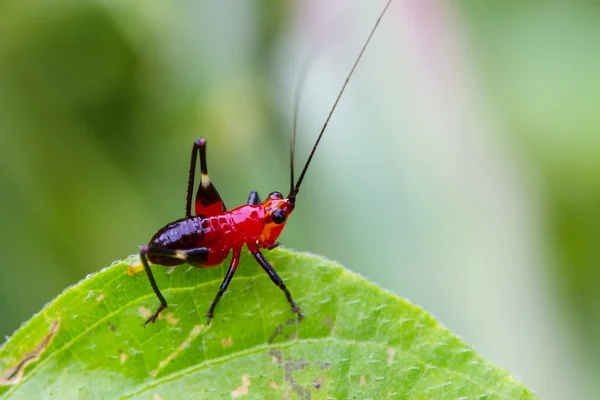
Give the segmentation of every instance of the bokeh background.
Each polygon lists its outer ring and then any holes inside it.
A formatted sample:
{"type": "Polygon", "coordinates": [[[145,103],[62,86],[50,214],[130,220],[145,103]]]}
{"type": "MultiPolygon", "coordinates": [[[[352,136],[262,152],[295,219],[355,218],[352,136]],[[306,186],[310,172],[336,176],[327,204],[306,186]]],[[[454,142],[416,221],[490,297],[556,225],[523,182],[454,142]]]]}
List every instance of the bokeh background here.
{"type": "MultiPolygon", "coordinates": [[[[280,241],[288,247],[324,255],[426,308],[485,356],[512,372],[545,399],[592,399],[600,397],[600,117],[600,3],[584,1],[464,1],[404,0],[393,2],[336,112],[299,195],[298,206],[280,241]]],[[[293,90],[303,59],[316,49],[318,55],[306,82],[300,109],[297,160],[300,168],[351,65],[384,3],[380,1],[250,1],[214,0],[166,2],[155,1],[9,0],[0,3],[0,308],[0,334],[8,335],[61,291],[96,270],[133,253],[167,222],[183,216],[189,156],[193,139],[207,137],[210,174],[229,208],[244,203],[250,190],[288,192],[288,140],[291,123],[293,90]]]]}

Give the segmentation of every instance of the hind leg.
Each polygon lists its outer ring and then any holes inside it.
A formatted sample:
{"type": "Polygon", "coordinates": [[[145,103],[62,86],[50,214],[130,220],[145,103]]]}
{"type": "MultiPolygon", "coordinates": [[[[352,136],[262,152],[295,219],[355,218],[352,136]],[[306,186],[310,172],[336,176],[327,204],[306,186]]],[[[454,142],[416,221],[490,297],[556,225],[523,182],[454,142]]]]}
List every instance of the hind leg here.
{"type": "Polygon", "coordinates": [[[198,153],[200,156],[200,166],[201,178],[196,195],[194,205],[194,209],[195,215],[203,215],[207,217],[217,215],[227,210],[225,205],[218,192],[211,181],[207,170],[206,151],[206,139],[200,138],[194,142],[191,156],[186,201],[186,211],[185,218],[191,218],[191,207],[197,157],[198,153]]]}

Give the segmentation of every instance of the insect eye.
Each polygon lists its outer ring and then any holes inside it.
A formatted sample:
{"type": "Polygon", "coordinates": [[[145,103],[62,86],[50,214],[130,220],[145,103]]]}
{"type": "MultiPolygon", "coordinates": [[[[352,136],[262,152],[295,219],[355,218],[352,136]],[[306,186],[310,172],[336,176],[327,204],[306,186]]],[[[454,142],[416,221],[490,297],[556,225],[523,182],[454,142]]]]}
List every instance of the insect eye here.
{"type": "Polygon", "coordinates": [[[283,195],[279,192],[275,191],[269,194],[269,198],[278,199],[283,199],[283,195]]]}
{"type": "Polygon", "coordinates": [[[281,224],[285,222],[286,218],[286,214],[283,210],[279,209],[277,209],[273,211],[271,215],[272,221],[276,224],[281,224]]]}

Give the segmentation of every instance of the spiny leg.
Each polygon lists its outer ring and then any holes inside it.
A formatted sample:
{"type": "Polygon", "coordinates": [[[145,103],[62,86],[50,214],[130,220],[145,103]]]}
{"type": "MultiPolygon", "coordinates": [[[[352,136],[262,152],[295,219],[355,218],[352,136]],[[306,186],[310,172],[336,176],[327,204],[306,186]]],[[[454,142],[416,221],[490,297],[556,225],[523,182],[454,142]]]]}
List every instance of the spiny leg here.
{"type": "Polygon", "coordinates": [[[254,190],[250,192],[247,204],[252,205],[259,205],[261,202],[260,198],[257,192],[257,191],[254,190]]]}
{"type": "Polygon", "coordinates": [[[221,213],[227,210],[218,192],[212,183],[208,174],[206,158],[206,140],[203,138],[199,138],[194,143],[192,151],[186,200],[186,218],[191,218],[191,204],[194,186],[196,160],[198,152],[200,155],[200,161],[201,179],[196,196],[194,206],[196,215],[213,216],[221,213]]]}
{"type": "Polygon", "coordinates": [[[140,258],[154,292],[161,303],[154,314],[144,322],[143,326],[146,326],[150,322],[154,323],[160,313],[167,308],[167,303],[164,297],[160,291],[157,285],[147,259],[148,256],[157,256],[171,258],[181,260],[193,264],[201,264],[207,260],[209,249],[203,247],[183,250],[179,250],[157,247],[145,246],[141,246],[140,251],[140,258]]]}
{"type": "Polygon", "coordinates": [[[247,245],[250,251],[258,262],[268,275],[274,284],[275,284],[284,292],[289,303],[292,309],[298,316],[300,320],[304,317],[303,316],[300,311],[300,309],[293,300],[289,291],[282,280],[261,252],[256,244],[252,243],[247,245]]]}
{"type": "Polygon", "coordinates": [[[207,326],[209,325],[211,320],[213,317],[213,313],[215,308],[219,302],[223,294],[224,294],[236,271],[238,266],[240,257],[241,249],[235,249],[234,248],[230,265],[226,275],[219,289],[219,291],[215,297],[211,305],[207,314],[207,326]]]}

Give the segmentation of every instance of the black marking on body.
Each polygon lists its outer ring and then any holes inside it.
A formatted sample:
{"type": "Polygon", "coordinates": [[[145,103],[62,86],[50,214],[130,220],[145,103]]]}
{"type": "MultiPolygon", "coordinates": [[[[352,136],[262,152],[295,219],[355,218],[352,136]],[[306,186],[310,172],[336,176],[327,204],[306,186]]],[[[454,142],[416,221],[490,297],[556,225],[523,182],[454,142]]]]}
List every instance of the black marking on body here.
{"type": "Polygon", "coordinates": [[[226,211],[226,208],[218,192],[211,181],[210,184],[205,188],[201,185],[199,189],[196,196],[196,202],[200,202],[204,207],[208,207],[219,202],[223,204],[221,212],[226,211]]]}
{"type": "Polygon", "coordinates": [[[150,246],[159,247],[174,249],[187,249],[197,247],[201,245],[205,232],[202,226],[203,216],[195,216],[191,218],[185,218],[177,220],[167,225],[158,231],[150,241],[150,246]]]}
{"type": "MultiPolygon", "coordinates": [[[[202,242],[206,232],[202,225],[202,221],[206,219],[204,216],[195,216],[191,218],[183,218],[170,223],[159,230],[150,241],[149,246],[159,248],[178,249],[182,250],[196,248],[202,246],[202,242]]],[[[152,255],[148,255],[148,259],[151,263],[166,266],[173,266],[182,264],[185,261],[175,258],[152,255]]]]}

